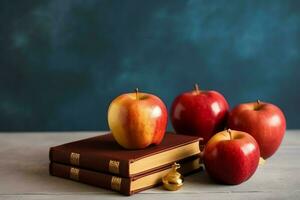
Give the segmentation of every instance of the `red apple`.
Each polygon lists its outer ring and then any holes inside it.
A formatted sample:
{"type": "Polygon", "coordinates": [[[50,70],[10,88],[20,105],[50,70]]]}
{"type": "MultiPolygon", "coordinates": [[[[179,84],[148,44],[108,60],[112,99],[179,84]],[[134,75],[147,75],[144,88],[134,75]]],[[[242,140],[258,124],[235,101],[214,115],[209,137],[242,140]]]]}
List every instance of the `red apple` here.
{"type": "Polygon", "coordinates": [[[171,110],[171,120],[174,128],[177,133],[198,136],[203,138],[203,142],[204,144],[216,133],[224,129],[226,122],[229,106],[225,98],[219,93],[215,91],[205,91],[199,90],[198,86],[196,83],[193,91],[183,93],[176,97],[172,105],[171,110]]]}
{"type": "Polygon", "coordinates": [[[265,159],[273,155],[281,144],[286,128],[286,122],[285,117],[282,111],[276,106],[272,104],[258,101],[249,103],[241,104],[235,107],[231,112],[229,116],[228,123],[228,128],[244,131],[252,135],[256,140],[260,146],[260,150],[261,156],[265,159]]]}
{"type": "Polygon", "coordinates": [[[254,138],[249,134],[244,132],[232,130],[225,130],[214,135],[209,141],[205,147],[203,157],[205,168],[210,176],[214,179],[222,183],[229,184],[239,184],[249,179],[253,175],[257,168],[259,162],[260,156],[259,146],[254,138]]]}
{"type": "Polygon", "coordinates": [[[119,144],[125,148],[130,149],[141,149],[146,147],[152,144],[160,144],[164,136],[166,130],[167,124],[167,109],[165,105],[161,99],[154,95],[146,93],[141,93],[136,89],[136,93],[129,93],[121,95],[114,99],[111,103],[108,110],[108,123],[112,133],[115,139],[119,144]]]}

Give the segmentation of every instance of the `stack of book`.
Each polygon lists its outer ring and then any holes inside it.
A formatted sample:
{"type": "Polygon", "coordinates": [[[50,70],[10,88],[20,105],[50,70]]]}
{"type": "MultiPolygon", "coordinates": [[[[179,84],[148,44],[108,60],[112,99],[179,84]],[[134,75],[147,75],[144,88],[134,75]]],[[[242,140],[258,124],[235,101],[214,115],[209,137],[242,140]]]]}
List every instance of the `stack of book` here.
{"type": "Polygon", "coordinates": [[[127,150],[123,148],[116,142],[111,134],[107,134],[73,142],[53,147],[51,147],[49,152],[50,162],[49,171],[51,175],[74,180],[103,188],[114,190],[126,195],[130,195],[155,186],[161,183],[162,177],[169,172],[175,161],[181,165],[179,172],[186,175],[200,170],[199,153],[200,155],[199,142],[201,138],[170,133],[166,133],[163,141],[160,145],[154,146],[139,150],[127,150]]]}

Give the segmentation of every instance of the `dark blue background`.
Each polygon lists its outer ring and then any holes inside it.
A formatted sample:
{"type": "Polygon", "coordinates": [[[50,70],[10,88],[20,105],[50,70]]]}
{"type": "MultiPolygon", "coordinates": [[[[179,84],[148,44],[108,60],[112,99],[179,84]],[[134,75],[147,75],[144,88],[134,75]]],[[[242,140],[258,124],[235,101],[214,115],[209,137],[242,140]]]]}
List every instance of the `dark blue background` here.
{"type": "Polygon", "coordinates": [[[243,102],[254,101],[258,99],[276,104],[283,109],[287,118],[288,128],[300,128],[299,84],[300,66],[300,1],[260,1],[200,1],[174,0],[170,1],[114,0],[59,0],[13,1],[3,0],[0,4],[0,126],[0,131],[34,131],[73,130],[108,130],[106,115],[109,103],[113,98],[122,93],[131,91],[137,86],[143,91],[153,93],[161,97],[169,107],[175,96],[184,91],[191,89],[194,83],[198,82],[201,88],[217,90],[224,94],[231,106],[243,102]]]}

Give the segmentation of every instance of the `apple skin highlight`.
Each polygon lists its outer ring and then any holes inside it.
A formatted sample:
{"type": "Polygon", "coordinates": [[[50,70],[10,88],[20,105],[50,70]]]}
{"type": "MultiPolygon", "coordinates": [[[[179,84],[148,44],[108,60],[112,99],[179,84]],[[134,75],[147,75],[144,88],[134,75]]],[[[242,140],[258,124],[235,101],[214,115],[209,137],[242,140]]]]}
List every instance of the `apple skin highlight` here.
{"type": "Polygon", "coordinates": [[[167,109],[165,105],[161,99],[154,95],[146,93],[127,93],[119,96],[111,102],[108,111],[108,123],[112,133],[116,141],[122,146],[127,149],[141,149],[153,144],[157,145],[161,143],[165,133],[167,125],[167,109]]]}

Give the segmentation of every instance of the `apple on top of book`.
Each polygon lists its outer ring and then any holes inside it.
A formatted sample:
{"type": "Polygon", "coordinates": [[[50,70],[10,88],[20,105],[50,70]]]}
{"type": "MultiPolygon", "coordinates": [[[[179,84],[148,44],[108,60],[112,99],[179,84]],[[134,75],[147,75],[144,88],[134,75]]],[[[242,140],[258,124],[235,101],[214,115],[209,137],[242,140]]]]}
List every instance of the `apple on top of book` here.
{"type": "Polygon", "coordinates": [[[152,94],[139,92],[137,88],[134,93],[129,93],[123,94],[114,99],[111,103],[108,110],[108,123],[112,133],[116,141],[122,146],[127,149],[141,149],[146,147],[152,144],[160,144],[164,136],[166,129],[168,116],[166,107],[162,100],[158,97],[152,94]]]}

